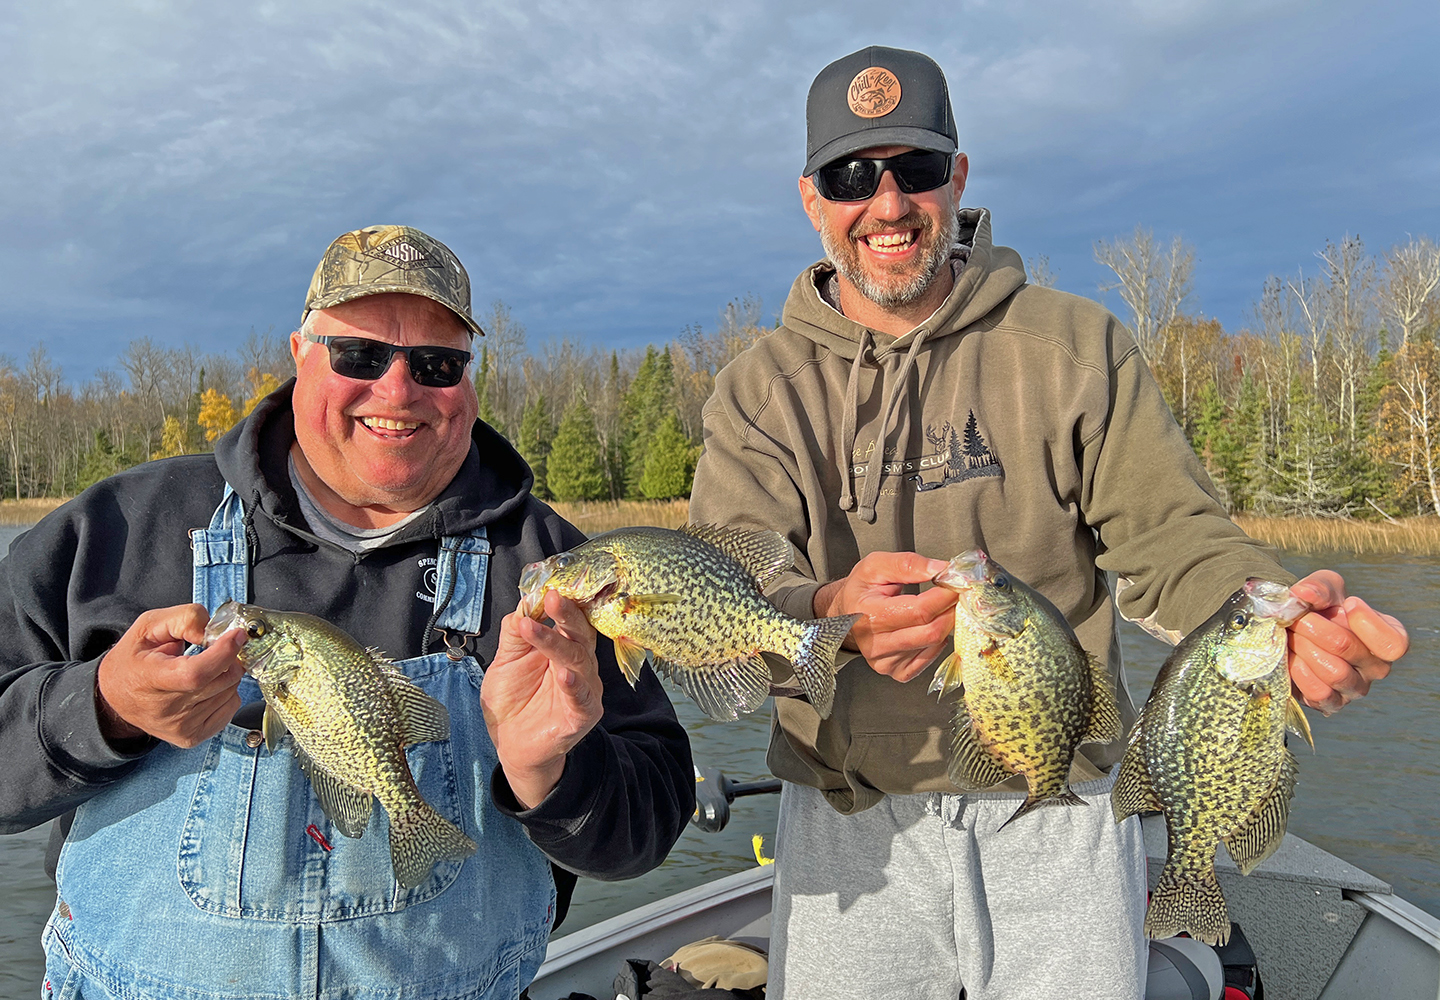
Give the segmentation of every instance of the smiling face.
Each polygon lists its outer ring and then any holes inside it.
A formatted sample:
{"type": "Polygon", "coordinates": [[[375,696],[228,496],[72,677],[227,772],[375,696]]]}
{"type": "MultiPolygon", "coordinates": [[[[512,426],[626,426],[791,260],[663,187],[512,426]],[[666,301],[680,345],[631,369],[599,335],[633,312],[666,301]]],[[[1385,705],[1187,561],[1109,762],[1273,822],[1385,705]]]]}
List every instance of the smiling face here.
{"type": "MultiPolygon", "coordinates": [[[[468,377],[452,387],[423,387],[414,381],[403,356],[393,356],[386,372],[379,380],[365,381],[340,376],[331,369],[327,347],[304,340],[298,331],[290,336],[297,374],[293,397],[296,439],[292,454],[304,484],[324,509],[346,523],[363,528],[391,524],[432,501],[452,481],[468,452],[479,401],[468,377]]],[[[422,296],[393,293],[367,296],[317,312],[312,332],[317,336],[356,336],[404,346],[432,345],[469,350],[469,333],[450,310],[422,296]]]]}
{"type": "MultiPolygon", "coordinates": [[[[942,302],[953,284],[947,261],[958,230],[957,211],[969,168],[965,154],[957,154],[951,182],[931,191],[906,194],[900,190],[891,172],[885,172],[873,197],[859,202],[832,202],[820,197],[811,178],[800,178],[800,191],[805,208],[840,279],[842,308],[846,315],[883,332],[895,332],[882,320],[886,315],[900,318],[899,333],[908,330],[914,317],[924,320],[942,302]]],[[[856,156],[888,158],[910,150],[908,146],[885,146],[862,150],[856,156]]]]}

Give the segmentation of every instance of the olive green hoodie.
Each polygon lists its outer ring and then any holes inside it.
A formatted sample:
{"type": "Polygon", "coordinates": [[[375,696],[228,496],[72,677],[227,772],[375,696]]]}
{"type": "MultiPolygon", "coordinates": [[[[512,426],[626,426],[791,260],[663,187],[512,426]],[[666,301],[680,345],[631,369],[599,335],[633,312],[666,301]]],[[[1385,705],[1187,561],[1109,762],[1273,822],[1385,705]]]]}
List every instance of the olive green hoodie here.
{"type": "MultiPolygon", "coordinates": [[[[773,603],[798,618],[813,619],[813,597],[820,584],[843,577],[870,551],[913,551],[941,560],[977,546],[1048,598],[1066,615],[1086,648],[1106,660],[1117,682],[1122,674],[1106,571],[1117,575],[1120,611],[1154,630],[1182,634],[1202,622],[1250,575],[1292,583],[1270,549],[1250,540],[1230,521],[1129,335],[1115,317],[1091,300],[1027,284],[1018,253],[992,244],[988,211],[962,209],[955,288],[927,321],[898,339],[874,332],[844,317],[822,294],[835,269],[824,260],[803,271],[791,288],[780,327],[726,366],[704,411],[705,449],[695,475],[690,520],[778,530],[796,546],[797,564],[769,590],[773,603]]],[[[833,713],[823,721],[804,700],[778,697],[768,765],[776,776],[822,789],[836,810],[851,814],[875,804],[883,794],[955,790],[946,776],[953,694],[942,700],[927,692],[930,670],[905,685],[877,673],[855,655],[839,673],[833,713]]],[[[1095,778],[1119,759],[1123,745],[1084,746],[1071,780],[1095,778]]],[[[1136,716],[1122,682],[1116,683],[1126,729],[1136,716]]]]}

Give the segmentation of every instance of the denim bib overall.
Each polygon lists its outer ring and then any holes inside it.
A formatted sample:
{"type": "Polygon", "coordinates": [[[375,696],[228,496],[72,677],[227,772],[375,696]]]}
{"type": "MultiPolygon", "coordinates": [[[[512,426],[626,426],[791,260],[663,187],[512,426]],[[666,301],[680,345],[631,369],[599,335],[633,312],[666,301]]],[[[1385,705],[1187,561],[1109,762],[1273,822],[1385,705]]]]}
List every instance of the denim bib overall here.
{"type": "MultiPolygon", "coordinates": [[[[398,887],[391,870],[388,818],[378,802],[363,838],[345,838],[331,825],[296,762],[289,735],[269,754],[258,732],[235,724],[193,750],[160,744],[135,771],[81,806],[57,864],[58,902],[42,936],[48,963],[41,997],[176,1000],[312,997],[327,1000],[449,1000],[516,997],[542,961],[553,915],[554,887],[548,862],[516,821],[499,813],[489,796],[489,778],[498,761],[479,707],[480,665],[458,647],[396,664],[422,689],[448,706],[451,739],[408,747],[409,766],[425,799],[480,845],[468,860],[439,862],[428,880],[410,889],[398,887]]],[[[192,532],[194,599],[213,612],[224,600],[248,597],[248,555],[240,499],[228,489],[208,528],[192,532]]],[[[483,527],[473,534],[440,540],[436,594],[441,605],[435,624],[449,636],[479,633],[490,547],[483,527]]],[[[259,701],[258,687],[248,674],[239,685],[242,702],[259,701]]]]}

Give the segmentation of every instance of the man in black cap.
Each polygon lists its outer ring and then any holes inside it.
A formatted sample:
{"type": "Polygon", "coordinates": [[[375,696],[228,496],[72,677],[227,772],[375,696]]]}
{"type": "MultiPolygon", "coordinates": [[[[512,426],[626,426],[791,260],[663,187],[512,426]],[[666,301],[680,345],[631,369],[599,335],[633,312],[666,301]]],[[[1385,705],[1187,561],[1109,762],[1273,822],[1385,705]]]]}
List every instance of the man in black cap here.
{"type": "Polygon", "coordinates": [[[1137,717],[1123,685],[1107,571],[1117,574],[1119,610],[1153,631],[1178,636],[1202,622],[1251,576],[1284,582],[1315,608],[1291,629],[1291,676],[1310,705],[1333,711],[1365,691],[1407,647],[1403,627],[1346,594],[1339,575],[1322,570],[1299,582],[1229,520],[1128,334],[1113,316],[1091,301],[1026,284],[1020,255],[992,243],[988,211],[959,208],[967,174],[943,73],[921,53],[870,46],[826,66],[809,92],[807,157],[799,193],[828,256],[799,275],[785,305],[782,325],[723,370],[705,410],[705,443],[690,504],[692,521],[781,530],[796,546],[796,567],[771,586],[770,599],[800,619],[862,612],[846,646],[859,654],[839,673],[833,711],[824,719],[802,698],[779,697],[768,766],[785,781],[778,827],[770,995],[786,999],[893,996],[980,1000],[1091,997],[1140,1000],[1144,976],[1145,858],[1138,820],[1113,821],[1108,792],[1123,740],[1082,745],[1068,780],[1086,804],[1033,810],[1007,825],[1025,791],[1019,776],[966,795],[948,775],[958,695],[934,696],[924,682],[949,640],[956,594],[927,585],[954,555],[979,547],[1058,606],[1116,689],[1124,728],[1137,717]]]}

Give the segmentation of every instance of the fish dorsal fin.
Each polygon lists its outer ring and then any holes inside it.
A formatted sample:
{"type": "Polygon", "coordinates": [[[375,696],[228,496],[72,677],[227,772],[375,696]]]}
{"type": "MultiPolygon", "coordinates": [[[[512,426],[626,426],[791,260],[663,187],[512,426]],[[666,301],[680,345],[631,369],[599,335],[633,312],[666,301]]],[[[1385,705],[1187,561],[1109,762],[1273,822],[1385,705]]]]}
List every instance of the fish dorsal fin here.
{"type": "Polygon", "coordinates": [[[1087,729],[1079,742],[1110,743],[1121,736],[1121,720],[1115,692],[1107,667],[1100,659],[1086,653],[1091,683],[1091,713],[1087,729]]]}
{"type": "Polygon", "coordinates": [[[267,751],[272,752],[288,731],[286,724],[276,711],[267,702],[262,717],[262,731],[267,751]]]}
{"type": "Polygon", "coordinates": [[[709,718],[719,721],[732,721],[759,708],[770,693],[771,672],[759,654],[699,670],[679,666],[659,658],[654,658],[654,666],[658,673],[678,684],[709,718]]]}
{"type": "Polygon", "coordinates": [[[1313,736],[1306,717],[1301,706],[1292,694],[1287,703],[1286,726],[1290,731],[1303,738],[1314,752],[1315,748],[1313,736]]]}
{"type": "Polygon", "coordinates": [[[448,711],[444,705],[419,688],[405,675],[397,673],[386,677],[391,695],[401,720],[404,745],[447,740],[450,734],[450,721],[448,711]]]}
{"type": "Polygon", "coordinates": [[[354,839],[360,838],[366,830],[373,807],[373,797],[371,793],[342,783],[314,762],[297,743],[295,749],[297,763],[307,776],[325,814],[344,836],[354,839]]]}
{"type": "Polygon", "coordinates": [[[1112,811],[1116,822],[1140,813],[1162,811],[1163,807],[1154,789],[1144,759],[1140,730],[1138,723],[1118,768],[1111,790],[1112,811]]]}
{"type": "Polygon", "coordinates": [[[688,525],[681,526],[680,531],[715,546],[735,560],[754,578],[758,587],[763,591],[782,573],[794,564],[795,554],[790,542],[778,532],[771,530],[756,531],[712,525],[688,525]]]}
{"type": "Polygon", "coordinates": [[[962,701],[957,704],[953,726],[952,754],[949,769],[949,777],[953,784],[965,791],[975,791],[990,787],[1008,778],[1010,774],[978,743],[966,704],[962,701]]]}
{"type": "Polygon", "coordinates": [[[1289,808],[1297,780],[1298,764],[1293,754],[1286,748],[1275,784],[1254,812],[1228,836],[1223,839],[1240,872],[1247,875],[1259,864],[1272,855],[1282,842],[1288,820],[1289,808]]]}
{"type": "Polygon", "coordinates": [[[617,663],[623,675],[632,688],[636,685],[641,672],[645,665],[647,654],[646,648],[625,636],[617,636],[613,640],[617,663]]]}

